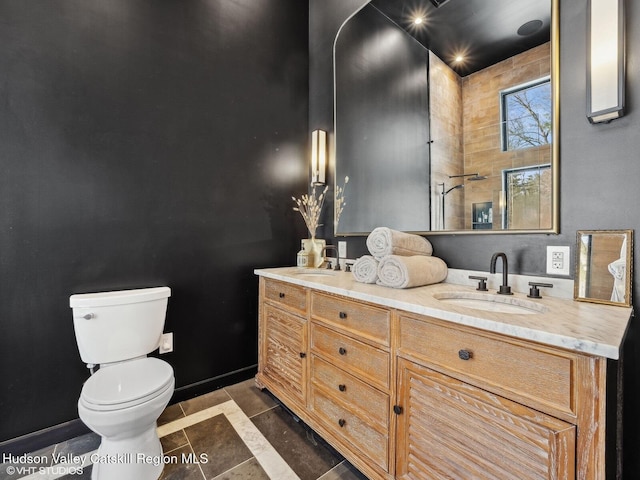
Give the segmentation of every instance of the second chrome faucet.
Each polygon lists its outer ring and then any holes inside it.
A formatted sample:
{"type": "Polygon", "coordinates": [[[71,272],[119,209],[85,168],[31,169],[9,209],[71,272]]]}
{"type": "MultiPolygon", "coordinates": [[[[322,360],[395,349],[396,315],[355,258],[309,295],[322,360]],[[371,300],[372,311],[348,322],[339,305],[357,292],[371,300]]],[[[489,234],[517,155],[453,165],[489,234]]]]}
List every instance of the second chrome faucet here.
{"type": "Polygon", "coordinates": [[[502,258],[503,270],[503,281],[497,293],[504,295],[512,295],[511,288],[508,284],[508,263],[506,254],[502,252],[498,252],[493,254],[491,258],[490,267],[490,273],[495,275],[496,271],[496,263],[498,258],[502,258]]]}

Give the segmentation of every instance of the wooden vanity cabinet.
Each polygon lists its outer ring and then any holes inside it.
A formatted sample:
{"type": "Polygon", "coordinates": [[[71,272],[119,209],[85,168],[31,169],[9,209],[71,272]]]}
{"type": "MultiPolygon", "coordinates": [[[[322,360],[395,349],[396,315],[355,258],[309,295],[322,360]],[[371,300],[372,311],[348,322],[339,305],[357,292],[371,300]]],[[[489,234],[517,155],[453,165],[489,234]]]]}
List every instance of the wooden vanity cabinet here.
{"type": "Polygon", "coordinates": [[[310,347],[311,357],[309,411],[329,430],[334,441],[341,446],[352,451],[360,461],[359,466],[373,467],[378,478],[391,478],[390,473],[393,462],[391,455],[391,366],[390,343],[390,314],[387,310],[327,294],[311,291],[310,330],[310,347]]]}
{"type": "Polygon", "coordinates": [[[392,416],[392,392],[395,386],[392,380],[391,345],[391,314],[389,310],[261,277],[260,283],[259,344],[259,364],[256,382],[259,387],[266,387],[290,409],[338,450],[370,479],[393,480],[394,451],[393,444],[394,420],[392,416]]]}
{"type": "Polygon", "coordinates": [[[431,478],[472,479],[575,479],[575,449],[576,429],[573,425],[406,360],[400,360],[399,365],[399,402],[404,408],[398,419],[398,456],[396,477],[402,479],[431,478]]]}
{"type": "Polygon", "coordinates": [[[308,360],[307,362],[308,346],[307,336],[308,326],[306,315],[307,295],[306,290],[283,282],[270,281],[266,282],[260,281],[261,297],[259,332],[259,358],[258,381],[291,406],[306,407],[308,360]]]}
{"type": "Polygon", "coordinates": [[[597,480],[605,478],[606,359],[538,344],[368,303],[261,277],[258,386],[265,386],[371,479],[520,479],[597,480]]]}
{"type": "MultiPolygon", "coordinates": [[[[416,457],[413,451],[428,446],[427,437],[415,436],[416,419],[432,415],[436,407],[446,408],[453,428],[441,431],[437,436],[449,439],[460,448],[449,453],[447,466],[436,461],[439,468],[454,468],[444,478],[605,479],[606,387],[606,359],[584,355],[453,324],[434,318],[398,312],[397,335],[397,354],[400,358],[398,370],[398,402],[408,414],[398,416],[398,446],[397,476],[411,479],[412,466],[407,459],[416,457]],[[488,450],[503,451],[501,455],[505,463],[494,473],[483,465],[481,458],[491,458],[488,450]],[[458,424],[475,438],[476,444],[462,445],[458,424]],[[455,468],[463,468],[464,462],[470,462],[468,468],[478,468],[478,472],[468,476],[457,476],[455,468]],[[531,463],[544,468],[540,471],[529,467],[531,463]],[[496,418],[502,418],[506,423],[497,423],[496,418]]],[[[440,478],[434,474],[423,478],[440,478]]]]}

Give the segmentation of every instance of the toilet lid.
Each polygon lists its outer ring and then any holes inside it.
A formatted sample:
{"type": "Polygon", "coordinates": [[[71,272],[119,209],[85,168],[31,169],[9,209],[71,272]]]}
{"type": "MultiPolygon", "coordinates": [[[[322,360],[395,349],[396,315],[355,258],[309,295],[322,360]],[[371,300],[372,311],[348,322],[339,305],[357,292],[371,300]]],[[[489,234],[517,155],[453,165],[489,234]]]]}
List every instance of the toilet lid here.
{"type": "Polygon", "coordinates": [[[168,363],[153,357],[145,357],[145,358],[101,368],[86,381],[82,389],[81,400],[91,408],[101,410],[124,408],[142,403],[167,388],[174,381],[173,370],[168,363]]]}

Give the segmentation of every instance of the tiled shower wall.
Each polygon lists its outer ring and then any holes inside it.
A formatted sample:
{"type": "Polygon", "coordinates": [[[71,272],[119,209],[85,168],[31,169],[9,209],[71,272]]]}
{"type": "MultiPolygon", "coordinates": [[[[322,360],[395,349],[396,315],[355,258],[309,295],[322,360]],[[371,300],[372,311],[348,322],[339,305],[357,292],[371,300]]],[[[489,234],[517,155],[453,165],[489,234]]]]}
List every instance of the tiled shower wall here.
{"type": "Polygon", "coordinates": [[[501,225],[500,205],[502,186],[502,170],[519,167],[549,163],[551,159],[551,150],[549,146],[531,148],[513,152],[503,152],[501,145],[500,106],[500,91],[543,77],[550,74],[550,42],[530,50],[463,78],[459,76],[439,58],[430,52],[430,73],[431,161],[432,215],[437,230],[441,227],[443,219],[446,229],[468,229],[472,227],[471,208],[472,203],[493,202],[494,228],[501,225]],[[445,190],[462,183],[462,179],[449,179],[449,175],[477,172],[489,178],[480,182],[465,182],[465,189],[453,191],[443,198],[441,194],[443,190],[442,182],[445,190]],[[442,216],[442,205],[445,201],[444,218],[442,216]]]}
{"type": "Polygon", "coordinates": [[[464,190],[465,204],[465,228],[471,228],[471,204],[479,202],[493,201],[493,218],[494,228],[501,223],[499,203],[502,189],[501,172],[505,169],[551,163],[551,149],[550,145],[503,153],[501,145],[500,106],[500,92],[550,74],[550,42],[537,47],[468,76],[462,80],[464,157],[464,171],[468,173],[478,172],[489,177],[485,181],[467,183],[464,190]]]}
{"type": "Polygon", "coordinates": [[[435,229],[443,229],[443,220],[445,229],[464,229],[464,193],[458,190],[450,192],[446,197],[442,197],[443,188],[447,189],[458,184],[447,176],[451,175],[462,174],[464,170],[462,132],[463,121],[462,114],[462,79],[449,67],[433,53],[429,51],[429,59],[431,134],[431,159],[432,217],[435,223],[435,229]],[[446,202],[443,219],[442,215],[442,201],[446,202]]]}

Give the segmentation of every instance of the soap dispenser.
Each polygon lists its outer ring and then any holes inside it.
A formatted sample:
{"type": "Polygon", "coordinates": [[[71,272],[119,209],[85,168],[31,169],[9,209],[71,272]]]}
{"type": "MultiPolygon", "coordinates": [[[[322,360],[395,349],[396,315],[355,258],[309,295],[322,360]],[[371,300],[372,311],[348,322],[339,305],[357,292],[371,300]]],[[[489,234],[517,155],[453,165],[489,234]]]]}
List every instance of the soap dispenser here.
{"type": "Polygon", "coordinates": [[[305,249],[304,243],[301,250],[297,253],[297,266],[300,267],[309,267],[311,264],[311,260],[309,252],[308,253],[305,249]]]}

